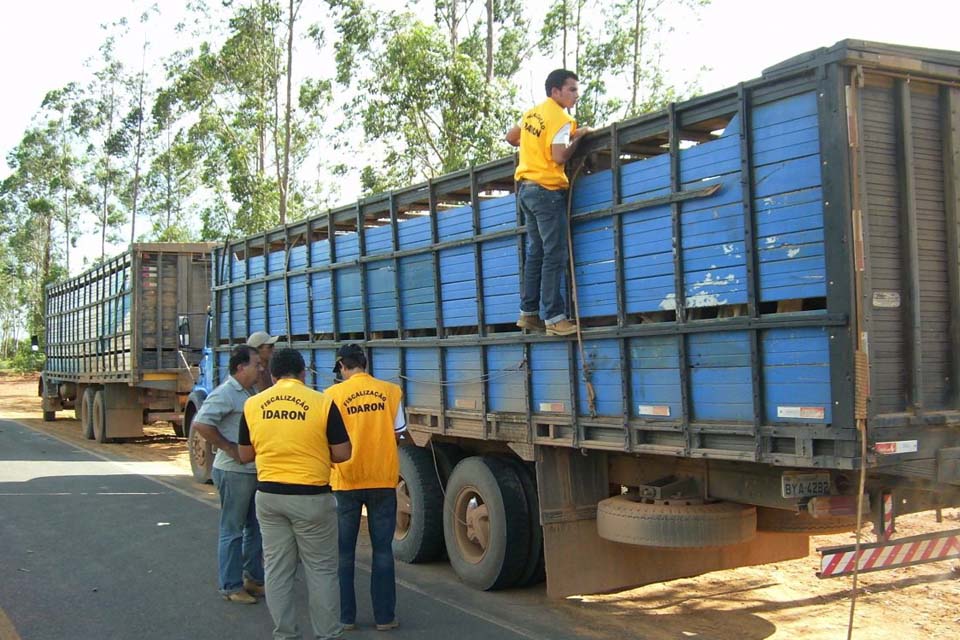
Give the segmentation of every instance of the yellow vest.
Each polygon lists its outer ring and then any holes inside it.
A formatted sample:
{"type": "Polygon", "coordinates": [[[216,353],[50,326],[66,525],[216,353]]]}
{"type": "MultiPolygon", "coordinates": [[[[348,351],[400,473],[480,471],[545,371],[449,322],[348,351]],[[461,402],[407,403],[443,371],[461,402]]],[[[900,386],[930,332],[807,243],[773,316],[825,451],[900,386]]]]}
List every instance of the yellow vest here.
{"type": "Polygon", "coordinates": [[[524,114],[519,125],[520,131],[519,163],[515,173],[515,180],[529,180],[547,189],[554,190],[565,189],[570,185],[564,169],[564,165],[554,162],[551,148],[554,137],[566,123],[570,123],[572,136],[576,128],[576,121],[556,102],[551,97],[531,109],[524,114]]]}
{"type": "Polygon", "coordinates": [[[396,487],[399,477],[399,461],[395,433],[395,417],[401,404],[402,392],[399,386],[373,377],[366,373],[359,373],[325,390],[324,394],[331,397],[339,409],[352,445],[352,455],[349,461],[335,464],[331,478],[331,484],[334,490],[348,490],[396,487]]]}
{"type": "Polygon", "coordinates": [[[244,415],[248,426],[251,443],[255,450],[258,481],[320,486],[330,484],[331,462],[327,434],[327,421],[332,399],[324,394],[307,387],[297,379],[283,378],[267,390],[249,398],[244,405],[244,415]]]}

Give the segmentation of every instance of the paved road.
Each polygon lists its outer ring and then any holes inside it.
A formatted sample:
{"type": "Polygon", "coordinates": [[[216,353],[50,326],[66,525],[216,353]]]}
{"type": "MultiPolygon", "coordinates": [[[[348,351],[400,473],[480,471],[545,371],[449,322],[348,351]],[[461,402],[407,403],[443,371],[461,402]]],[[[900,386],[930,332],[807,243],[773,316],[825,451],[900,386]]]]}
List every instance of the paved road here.
{"type": "MultiPolygon", "coordinates": [[[[217,506],[211,487],[200,487],[170,464],[128,461],[110,453],[108,446],[96,454],[9,420],[0,421],[0,640],[173,639],[269,638],[272,626],[265,604],[246,606],[224,602],[215,590],[217,506]]],[[[389,634],[395,638],[518,639],[571,637],[572,621],[561,611],[551,611],[541,588],[482,594],[461,585],[445,563],[423,566],[398,565],[398,615],[402,626],[389,634]]],[[[374,630],[367,590],[369,551],[365,546],[359,551],[358,592],[361,630],[344,634],[349,639],[385,638],[374,630]]],[[[301,611],[306,611],[305,591],[300,581],[301,611]]],[[[305,616],[300,622],[306,638],[309,624],[305,616]]]]}

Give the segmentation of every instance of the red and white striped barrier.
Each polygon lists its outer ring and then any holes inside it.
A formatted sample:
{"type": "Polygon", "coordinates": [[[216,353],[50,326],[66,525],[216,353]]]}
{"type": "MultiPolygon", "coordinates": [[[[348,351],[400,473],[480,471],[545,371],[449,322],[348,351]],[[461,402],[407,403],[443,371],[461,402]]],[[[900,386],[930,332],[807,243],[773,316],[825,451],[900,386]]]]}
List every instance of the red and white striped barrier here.
{"type": "Polygon", "coordinates": [[[960,557],[960,529],[953,530],[883,542],[865,544],[861,544],[859,557],[857,557],[855,545],[850,545],[817,549],[821,552],[821,568],[817,575],[821,578],[829,578],[852,574],[857,566],[860,573],[864,573],[951,559],[960,557]]]}

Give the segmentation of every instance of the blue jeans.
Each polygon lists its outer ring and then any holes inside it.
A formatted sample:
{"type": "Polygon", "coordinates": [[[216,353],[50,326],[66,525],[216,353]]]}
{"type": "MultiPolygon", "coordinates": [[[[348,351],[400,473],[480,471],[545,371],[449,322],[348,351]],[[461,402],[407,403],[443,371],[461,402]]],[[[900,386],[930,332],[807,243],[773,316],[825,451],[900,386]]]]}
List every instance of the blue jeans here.
{"type": "Polygon", "coordinates": [[[521,314],[534,316],[539,314],[541,301],[544,308],[544,319],[546,323],[553,324],[566,318],[564,301],[561,292],[561,281],[568,255],[566,210],[567,190],[549,190],[529,181],[520,182],[518,193],[519,206],[526,220],[527,234],[527,247],[521,298],[521,314]]]}
{"type": "Polygon", "coordinates": [[[240,591],[243,587],[243,579],[247,578],[262,586],[264,582],[264,571],[261,535],[254,502],[257,485],[257,474],[225,471],[213,467],[212,477],[218,491],[221,506],[219,526],[218,556],[220,592],[224,595],[240,591]]]}
{"type": "Polygon", "coordinates": [[[335,491],[339,526],[339,565],[338,572],[340,587],[340,621],[344,624],[354,624],[356,620],[356,600],[354,587],[355,553],[361,518],[361,507],[365,505],[367,509],[367,521],[372,549],[372,570],[370,590],[376,624],[388,624],[395,619],[396,594],[394,561],[392,549],[392,542],[396,525],[396,492],[394,488],[335,491]]]}

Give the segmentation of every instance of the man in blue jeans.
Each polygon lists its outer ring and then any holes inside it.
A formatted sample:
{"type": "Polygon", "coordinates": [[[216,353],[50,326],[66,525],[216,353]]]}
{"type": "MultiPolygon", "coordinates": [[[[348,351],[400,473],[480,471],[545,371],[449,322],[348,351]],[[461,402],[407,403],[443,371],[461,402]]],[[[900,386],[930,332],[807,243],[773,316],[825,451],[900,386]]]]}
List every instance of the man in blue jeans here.
{"type": "Polygon", "coordinates": [[[366,372],[367,361],[362,349],[356,344],[347,344],[338,350],[335,371],[344,380],[324,391],[333,398],[341,414],[353,448],[353,456],[347,461],[336,464],[331,475],[331,483],[337,502],[339,529],[339,544],[340,620],[345,629],[355,629],[357,612],[354,582],[356,544],[361,521],[361,510],[365,505],[372,550],[372,570],[370,589],[377,631],[386,631],[397,627],[395,573],[392,544],[396,523],[397,496],[396,489],[399,478],[398,442],[406,427],[401,390],[397,385],[374,378],[366,372]]]}
{"type": "Polygon", "coordinates": [[[545,84],[547,99],[526,112],[519,123],[506,134],[507,143],[519,147],[519,161],[515,175],[518,203],[526,221],[527,233],[527,248],[521,299],[521,311],[517,326],[523,329],[564,336],[576,333],[577,325],[566,318],[564,301],[560,291],[561,278],[567,258],[567,202],[569,182],[564,168],[583,136],[592,130],[588,127],[578,127],[575,119],[566,112],[576,104],[579,94],[578,76],[569,70],[557,69],[548,74],[545,84]],[[544,319],[539,318],[541,302],[544,308],[544,319]]]}
{"type": "Polygon", "coordinates": [[[230,377],[209,394],[191,426],[218,449],[214,460],[212,474],[220,499],[219,539],[218,543],[219,589],[222,596],[229,601],[242,604],[256,604],[256,597],[264,594],[264,572],[261,535],[254,504],[257,485],[256,467],[254,463],[245,464],[240,461],[238,446],[239,428],[245,401],[252,396],[261,371],[260,360],[256,349],[242,344],[232,350],[229,362],[230,377]]]}

